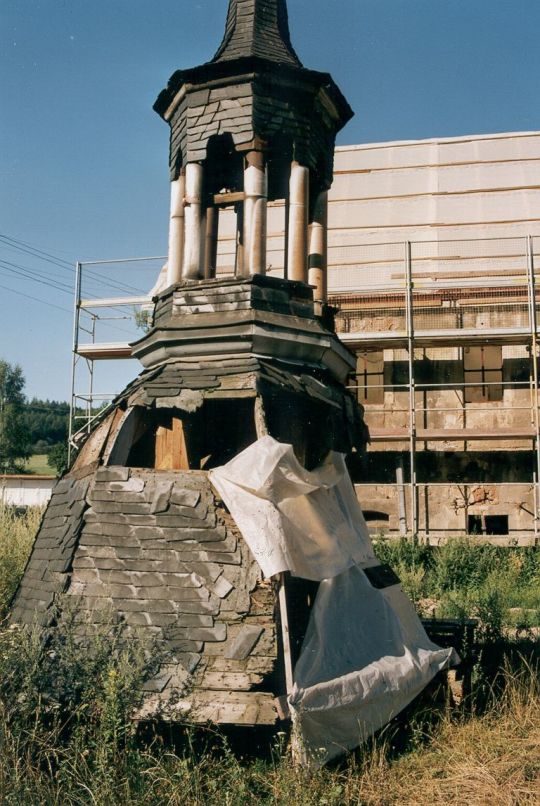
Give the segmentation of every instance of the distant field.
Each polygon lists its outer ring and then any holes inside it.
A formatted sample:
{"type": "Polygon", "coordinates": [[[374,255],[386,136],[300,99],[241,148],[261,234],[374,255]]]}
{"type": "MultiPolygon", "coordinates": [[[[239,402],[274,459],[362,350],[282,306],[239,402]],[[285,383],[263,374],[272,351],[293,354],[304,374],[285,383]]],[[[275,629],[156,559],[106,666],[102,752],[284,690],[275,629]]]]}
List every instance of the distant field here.
{"type": "Polygon", "coordinates": [[[49,466],[47,462],[47,454],[33,454],[27,462],[26,465],[27,470],[32,474],[37,475],[55,475],[54,469],[49,466]]]}

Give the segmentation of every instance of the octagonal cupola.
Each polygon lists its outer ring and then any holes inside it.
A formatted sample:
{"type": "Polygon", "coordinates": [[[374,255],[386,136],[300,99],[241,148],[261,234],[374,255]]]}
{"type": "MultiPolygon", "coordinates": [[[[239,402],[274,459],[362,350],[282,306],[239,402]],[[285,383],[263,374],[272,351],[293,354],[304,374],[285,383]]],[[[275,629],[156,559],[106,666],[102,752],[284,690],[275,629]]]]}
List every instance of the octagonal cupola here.
{"type": "Polygon", "coordinates": [[[267,201],[284,200],[286,207],[286,233],[285,278],[312,284],[316,302],[324,301],[326,294],[326,240],[327,192],[333,179],[333,158],[336,134],[354,114],[329,74],[304,69],[290,42],[286,0],[230,0],[223,40],[213,60],[194,68],[175,72],[153,107],[171,127],[170,164],[172,188],[168,284],[215,277],[220,209],[234,207],[237,225],[236,276],[265,274],[267,201]]]}

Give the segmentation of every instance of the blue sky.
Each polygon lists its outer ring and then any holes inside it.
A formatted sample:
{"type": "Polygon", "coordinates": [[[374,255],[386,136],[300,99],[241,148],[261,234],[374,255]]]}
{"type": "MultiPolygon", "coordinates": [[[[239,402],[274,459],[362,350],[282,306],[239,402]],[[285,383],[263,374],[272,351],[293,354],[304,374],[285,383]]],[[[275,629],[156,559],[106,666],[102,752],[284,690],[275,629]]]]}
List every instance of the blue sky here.
{"type": "MultiPolygon", "coordinates": [[[[0,7],[0,164],[0,357],[23,365],[29,395],[66,400],[69,393],[72,298],[67,291],[73,280],[68,264],[76,260],[165,254],[168,216],[167,127],[152,110],[153,101],[175,68],[192,66],[211,58],[222,36],[227,0],[2,0],[0,7]],[[27,243],[54,256],[56,262],[47,262],[20,251],[1,236],[27,243]]],[[[289,0],[290,25],[294,44],[306,67],[331,71],[357,114],[339,138],[344,143],[540,129],[540,50],[536,42],[540,25],[540,1],[528,0],[289,0]]],[[[107,390],[120,387],[137,366],[108,369],[107,390]]]]}

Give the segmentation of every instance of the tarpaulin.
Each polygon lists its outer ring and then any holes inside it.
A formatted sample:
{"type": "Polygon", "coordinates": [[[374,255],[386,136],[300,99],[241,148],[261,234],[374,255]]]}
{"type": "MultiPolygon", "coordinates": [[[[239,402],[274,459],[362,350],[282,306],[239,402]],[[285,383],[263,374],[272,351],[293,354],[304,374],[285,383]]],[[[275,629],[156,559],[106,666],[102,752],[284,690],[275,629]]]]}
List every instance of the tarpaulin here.
{"type": "Polygon", "coordinates": [[[440,649],[429,640],[412,604],[398,585],[382,590],[373,588],[362,569],[354,567],[338,576],[323,582],[320,586],[294,676],[295,683],[290,700],[304,758],[318,764],[323,764],[344,751],[356,747],[393,718],[415,698],[437,673],[459,659],[453,649],[440,649]]]}
{"type": "Polygon", "coordinates": [[[257,441],[224,466],[210,472],[210,476],[267,578],[286,570],[301,578],[321,581],[300,656],[294,671],[294,685],[289,700],[304,761],[321,765],[345,750],[359,745],[409,704],[439,671],[460,660],[453,649],[440,649],[429,640],[412,605],[397,583],[382,589],[374,588],[364,570],[378,565],[367,528],[342,455],[332,452],[321,466],[308,473],[297,460],[292,447],[267,436],[257,441]]]}
{"type": "Polygon", "coordinates": [[[210,478],[229,509],[265,576],[269,578],[288,569],[296,576],[317,581],[337,575],[354,565],[369,562],[375,559],[363,517],[342,454],[330,453],[322,465],[310,473],[298,461],[291,445],[280,443],[267,435],[250,446],[225,465],[210,472],[210,478]]]}

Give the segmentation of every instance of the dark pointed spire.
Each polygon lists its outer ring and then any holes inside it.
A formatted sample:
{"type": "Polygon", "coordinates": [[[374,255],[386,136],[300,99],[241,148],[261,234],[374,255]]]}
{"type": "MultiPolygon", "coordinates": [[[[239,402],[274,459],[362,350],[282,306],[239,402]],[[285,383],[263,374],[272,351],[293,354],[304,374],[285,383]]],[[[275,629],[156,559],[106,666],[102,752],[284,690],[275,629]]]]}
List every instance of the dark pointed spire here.
{"type": "Polygon", "coordinates": [[[224,38],[213,60],[219,62],[248,57],[258,57],[280,63],[302,66],[293,48],[290,38],[286,0],[230,0],[224,38]]]}

